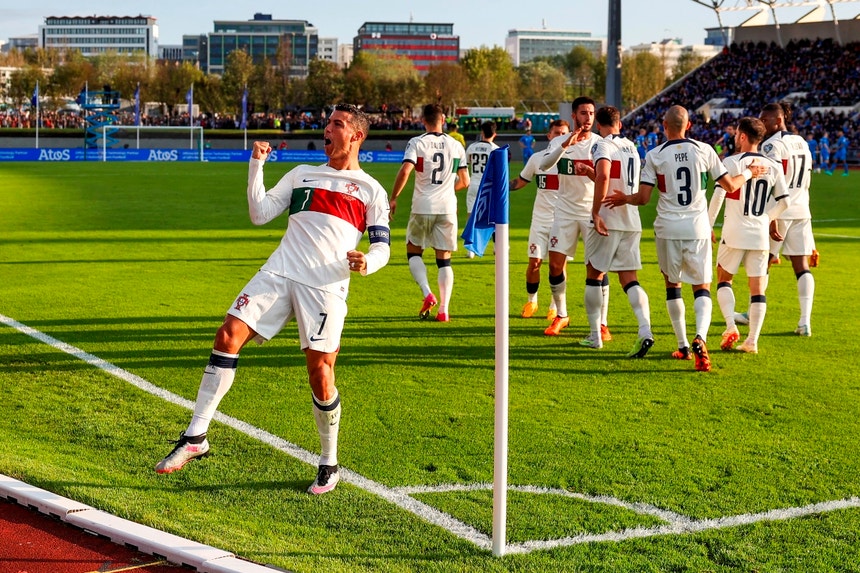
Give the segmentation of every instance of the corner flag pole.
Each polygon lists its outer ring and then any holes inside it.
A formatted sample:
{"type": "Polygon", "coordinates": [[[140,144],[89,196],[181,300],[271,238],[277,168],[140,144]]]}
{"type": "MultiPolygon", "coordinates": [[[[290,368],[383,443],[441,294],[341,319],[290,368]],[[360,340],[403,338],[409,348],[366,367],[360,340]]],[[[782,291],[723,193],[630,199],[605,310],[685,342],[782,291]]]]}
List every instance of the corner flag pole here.
{"type": "Polygon", "coordinates": [[[495,415],[494,448],[493,525],[492,550],[494,556],[501,556],[505,554],[506,540],[507,474],[508,451],[509,361],[509,223],[495,224],[495,279],[496,283],[495,344],[496,361],[495,370],[495,415]]]}

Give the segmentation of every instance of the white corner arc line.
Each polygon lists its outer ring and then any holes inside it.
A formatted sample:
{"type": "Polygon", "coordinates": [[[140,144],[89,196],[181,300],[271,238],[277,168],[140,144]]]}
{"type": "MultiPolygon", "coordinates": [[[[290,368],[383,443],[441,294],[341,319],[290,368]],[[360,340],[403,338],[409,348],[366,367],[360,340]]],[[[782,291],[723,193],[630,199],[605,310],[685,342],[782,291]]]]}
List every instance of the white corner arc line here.
{"type": "MultiPolygon", "coordinates": [[[[505,553],[525,553],[594,542],[619,542],[633,539],[676,534],[687,534],[752,524],[765,521],[779,521],[844,509],[860,508],[860,497],[814,503],[805,506],[770,510],[754,514],[745,514],[702,520],[697,520],[647,504],[626,502],[609,496],[590,496],[565,490],[533,486],[509,486],[510,490],[536,494],[551,494],[565,496],[591,502],[619,506],[638,513],[652,515],[668,523],[653,527],[641,527],[597,534],[585,534],[550,540],[539,540],[508,544],[505,553]]],[[[370,492],[480,548],[489,551],[493,546],[489,536],[447,514],[413,498],[412,494],[492,489],[492,484],[456,484],[391,488],[345,468],[341,468],[341,480],[370,492]]],[[[6,316],[0,313],[0,322],[5,325],[125,381],[146,392],[176,405],[192,410],[195,403],[163,389],[111,363],[6,316]]],[[[310,465],[317,465],[318,456],[277,436],[238,419],[216,412],[214,419],[310,465]]]]}

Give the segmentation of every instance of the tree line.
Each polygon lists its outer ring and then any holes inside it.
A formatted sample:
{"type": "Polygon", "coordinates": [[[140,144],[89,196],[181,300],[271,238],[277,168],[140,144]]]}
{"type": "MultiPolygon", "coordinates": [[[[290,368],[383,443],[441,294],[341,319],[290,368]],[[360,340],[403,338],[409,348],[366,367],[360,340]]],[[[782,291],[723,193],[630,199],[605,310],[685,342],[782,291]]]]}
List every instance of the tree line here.
{"type": "MultiPolygon", "coordinates": [[[[143,55],[127,56],[109,52],[92,58],[73,50],[62,52],[55,49],[28,49],[0,55],[0,66],[14,67],[8,86],[0,86],[0,100],[20,107],[31,99],[36,83],[47,109],[61,108],[64,98],[74,98],[86,84],[93,91],[108,85],[129,100],[140,85],[142,102],[162,102],[168,115],[173,113],[176,104],[183,103],[189,86],[194,84],[194,101],[205,114],[239,115],[242,96],[247,87],[249,113],[278,113],[292,109],[321,109],[343,100],[377,110],[409,112],[427,102],[439,102],[452,113],[454,107],[485,106],[513,107],[518,111],[557,111],[558,104],[584,94],[602,102],[606,83],[606,60],[579,46],[566,54],[540,58],[517,67],[502,47],[484,47],[468,50],[458,63],[438,63],[421,77],[408,58],[385,51],[360,51],[346,70],[327,60],[311,60],[306,78],[291,76],[291,60],[278,54],[257,64],[244,50],[229,53],[223,75],[205,74],[190,62],[154,61],[143,55]]],[[[667,78],[664,61],[650,53],[640,53],[624,58],[622,69],[622,94],[625,109],[635,108],[702,62],[694,56],[684,56],[667,78]]]]}

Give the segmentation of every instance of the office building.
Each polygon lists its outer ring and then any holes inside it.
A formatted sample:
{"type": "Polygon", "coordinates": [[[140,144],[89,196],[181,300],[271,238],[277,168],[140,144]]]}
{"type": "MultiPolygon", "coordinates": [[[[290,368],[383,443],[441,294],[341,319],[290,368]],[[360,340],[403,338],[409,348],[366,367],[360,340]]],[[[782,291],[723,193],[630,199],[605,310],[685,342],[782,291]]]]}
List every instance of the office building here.
{"type": "Polygon", "coordinates": [[[109,52],[115,52],[122,55],[143,54],[153,58],[158,58],[158,28],[155,17],[141,15],[137,16],[92,16],[82,17],[52,16],[45,18],[45,24],[38,27],[38,47],[62,50],[77,50],[85,56],[97,56],[109,52]]]}
{"type": "Polygon", "coordinates": [[[410,59],[419,74],[426,74],[430,67],[438,63],[459,61],[459,37],[453,34],[453,24],[425,23],[365,22],[360,28],[353,42],[354,53],[355,57],[363,50],[379,50],[391,52],[410,59]]]}

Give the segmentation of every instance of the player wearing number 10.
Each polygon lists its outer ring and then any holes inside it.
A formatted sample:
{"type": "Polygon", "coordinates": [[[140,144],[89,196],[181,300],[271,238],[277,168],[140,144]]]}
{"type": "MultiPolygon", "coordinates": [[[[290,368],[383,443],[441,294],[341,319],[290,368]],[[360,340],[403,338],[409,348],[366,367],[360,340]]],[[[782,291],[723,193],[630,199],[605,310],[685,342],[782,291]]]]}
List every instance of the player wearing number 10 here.
{"type": "Polygon", "coordinates": [[[406,232],[408,261],[411,274],[422,291],[424,300],[418,317],[428,319],[431,310],[438,302],[429,285],[427,269],[422,259],[423,250],[428,247],[435,249],[440,300],[436,321],[449,322],[449,305],[454,282],[451,256],[457,247],[457,201],[455,192],[469,187],[470,180],[465,150],[458,142],[442,131],[445,118],[442,108],[437,104],[429,104],[423,107],[422,119],[426,132],[409,140],[405,149],[403,162],[396,176],[389,203],[391,216],[395,215],[398,197],[402,192],[411,174],[415,171],[415,180],[411,211],[406,232]]]}
{"type": "Polygon", "coordinates": [[[712,177],[728,192],[732,192],[754,175],[764,172],[761,166],[751,165],[741,174],[733,177],[729,175],[713,148],[708,144],[684,137],[690,125],[687,109],[676,105],[666,112],[663,122],[668,142],[648,152],[637,193],[630,195],[617,190],[604,201],[615,207],[628,204],[643,205],[650,201],[654,187],[658,189],[657,215],[654,225],[658,262],[665,279],[667,308],[679,348],[673,353],[673,357],[684,360],[695,358],[696,371],[710,372],[711,365],[706,343],[712,316],[712,303],[710,290],[712,267],[711,228],[709,223],[706,193],[708,176],[712,177]],[[681,294],[682,282],[693,285],[696,325],[696,333],[691,346],[687,337],[684,301],[681,294]]]}

